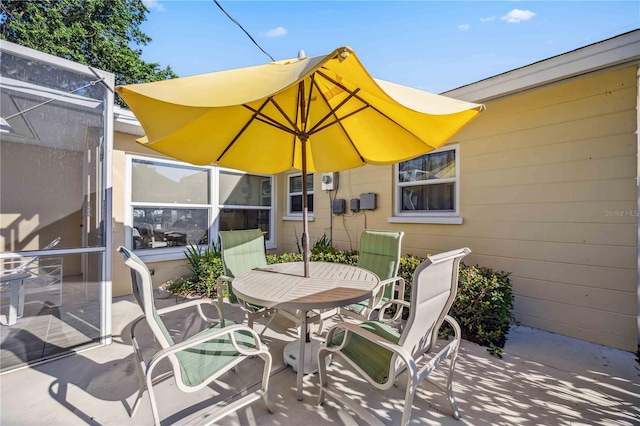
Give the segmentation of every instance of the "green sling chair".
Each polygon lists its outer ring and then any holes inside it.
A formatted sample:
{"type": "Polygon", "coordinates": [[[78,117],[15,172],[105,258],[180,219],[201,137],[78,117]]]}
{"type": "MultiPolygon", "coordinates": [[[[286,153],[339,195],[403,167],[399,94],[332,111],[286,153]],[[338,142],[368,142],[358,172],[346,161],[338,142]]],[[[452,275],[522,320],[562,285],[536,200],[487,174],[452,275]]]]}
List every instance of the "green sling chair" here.
{"type": "Polygon", "coordinates": [[[258,335],[249,327],[223,319],[219,308],[213,299],[198,299],[156,310],[154,301],[151,274],[144,262],[128,249],[119,246],[119,251],[123,256],[126,264],[131,270],[132,292],[144,314],[131,324],[131,340],[134,351],[139,379],[139,392],[129,414],[134,416],[145,390],[149,393],[154,421],[156,425],[161,425],[155,395],[155,385],[173,374],[178,389],[185,392],[196,392],[229,371],[236,369],[238,364],[247,359],[259,356],[264,362],[261,385],[254,390],[208,414],[207,420],[213,422],[247,405],[260,398],[264,400],[270,413],[274,411],[268,397],[268,387],[272,358],[267,348],[262,344],[258,335]],[[187,309],[191,310],[195,308],[200,316],[209,326],[198,333],[180,342],[175,342],[162,320],[162,314],[187,309]],[[136,328],[145,319],[161,349],[147,362],[143,357],[143,353],[135,334],[136,328]],[[169,372],[152,377],[156,366],[164,360],[168,360],[173,368],[169,372]],[[220,315],[220,321],[207,317],[203,311],[203,305],[215,307],[220,315]]]}
{"type": "MultiPolygon", "coordinates": [[[[455,364],[461,337],[460,327],[454,319],[447,314],[456,296],[460,260],[470,252],[467,247],[428,257],[414,272],[410,303],[400,300],[393,300],[381,308],[378,320],[366,321],[358,325],[347,322],[339,323],[328,330],[326,340],[318,353],[319,360],[334,354],[334,363],[330,368],[338,373],[347,364],[378,390],[390,389],[400,374],[406,370],[406,391],[401,425],[407,425],[410,420],[413,401],[417,387],[425,379],[447,394],[455,419],[459,419],[459,412],[454,398],[452,383],[455,364]],[[400,333],[384,319],[384,311],[394,303],[400,312],[403,306],[409,308],[409,317],[406,325],[400,333]],[[435,353],[439,329],[444,320],[454,329],[454,338],[435,353]],[[429,380],[428,375],[446,358],[450,358],[448,375],[444,384],[429,380]]],[[[318,405],[322,404],[326,394],[350,407],[370,424],[384,424],[366,409],[366,403],[351,398],[328,383],[326,364],[319,362],[320,389],[318,405]]]]}
{"type": "Polygon", "coordinates": [[[347,306],[341,308],[339,313],[362,321],[368,320],[376,309],[380,308],[383,304],[395,298],[404,300],[405,280],[397,275],[400,263],[401,251],[401,243],[404,233],[387,231],[365,230],[361,235],[359,255],[357,265],[378,275],[380,282],[379,286],[373,293],[373,297],[358,303],[347,306]]]}

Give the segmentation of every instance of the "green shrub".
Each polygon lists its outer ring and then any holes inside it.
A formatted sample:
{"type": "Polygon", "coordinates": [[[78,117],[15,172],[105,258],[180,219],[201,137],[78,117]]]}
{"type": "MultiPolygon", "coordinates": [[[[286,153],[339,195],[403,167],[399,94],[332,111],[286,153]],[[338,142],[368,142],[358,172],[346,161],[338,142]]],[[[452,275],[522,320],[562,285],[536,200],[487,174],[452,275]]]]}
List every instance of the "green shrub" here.
{"type": "Polygon", "coordinates": [[[313,246],[310,250],[312,254],[329,253],[335,253],[336,249],[332,245],[332,241],[324,233],[323,236],[315,242],[313,246]]]}
{"type": "MultiPolygon", "coordinates": [[[[489,353],[500,356],[511,322],[515,321],[512,311],[513,303],[513,296],[508,272],[495,272],[491,269],[479,266],[468,266],[461,262],[457,296],[450,310],[449,314],[459,322],[462,332],[462,338],[488,347],[489,353]]],[[[192,276],[177,280],[168,289],[182,295],[197,295],[209,297],[217,297],[216,280],[223,272],[220,251],[213,249],[201,251],[192,245],[185,253],[192,271],[192,276]]],[[[399,276],[405,279],[405,300],[410,302],[413,274],[417,266],[424,261],[424,257],[408,254],[400,259],[399,276]]],[[[311,261],[333,262],[353,265],[357,264],[358,251],[328,251],[318,250],[311,253],[311,261]]],[[[300,262],[304,259],[301,253],[284,253],[279,255],[267,254],[267,264],[291,262],[300,262]]],[[[445,338],[452,333],[451,328],[443,327],[440,334],[445,338]]]]}
{"type": "Polygon", "coordinates": [[[460,267],[459,279],[457,296],[450,310],[449,315],[456,319],[461,326],[462,338],[488,347],[489,352],[500,357],[511,323],[515,321],[512,311],[513,305],[513,294],[508,272],[496,272],[489,268],[478,266],[468,266],[462,263],[460,267]]]}
{"type": "MultiPolygon", "coordinates": [[[[401,257],[400,262],[398,273],[400,277],[404,278],[405,282],[405,293],[404,300],[409,301],[410,299],[412,286],[413,274],[418,265],[423,262],[426,258],[410,254],[406,254],[408,255],[401,257]]],[[[405,311],[406,314],[406,308],[405,311]]]]}
{"type": "Polygon", "coordinates": [[[300,253],[284,253],[280,255],[267,254],[266,256],[268,264],[272,264],[292,262],[298,262],[303,260],[303,255],[300,253]]]}
{"type": "Polygon", "coordinates": [[[185,253],[189,267],[191,271],[191,275],[174,281],[168,288],[169,291],[185,296],[191,296],[196,295],[204,297],[217,297],[216,280],[223,272],[220,249],[216,246],[208,246],[203,249],[194,244],[190,244],[185,253]]]}

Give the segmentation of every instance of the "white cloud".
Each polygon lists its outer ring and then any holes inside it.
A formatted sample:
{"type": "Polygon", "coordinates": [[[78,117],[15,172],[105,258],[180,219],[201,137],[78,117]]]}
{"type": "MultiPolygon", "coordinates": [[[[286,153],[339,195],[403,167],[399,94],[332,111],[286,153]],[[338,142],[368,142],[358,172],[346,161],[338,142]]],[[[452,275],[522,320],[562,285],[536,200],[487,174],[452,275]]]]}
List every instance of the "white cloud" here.
{"type": "Polygon", "coordinates": [[[518,23],[532,19],[536,15],[534,12],[527,10],[513,9],[504,16],[499,19],[506,21],[508,23],[518,23]]]}
{"type": "Polygon", "coordinates": [[[273,38],[283,36],[287,34],[289,32],[283,27],[280,26],[275,28],[271,29],[265,33],[266,37],[273,38]]]}
{"type": "Polygon", "coordinates": [[[470,24],[462,24],[458,26],[458,29],[464,31],[469,30],[471,26],[470,24]]]}
{"type": "Polygon", "coordinates": [[[157,0],[143,0],[144,3],[146,7],[150,10],[163,11],[165,10],[164,5],[157,0]]]}
{"type": "Polygon", "coordinates": [[[489,16],[491,17],[480,18],[480,21],[483,22],[491,22],[495,20],[497,18],[494,16],[489,16]]]}

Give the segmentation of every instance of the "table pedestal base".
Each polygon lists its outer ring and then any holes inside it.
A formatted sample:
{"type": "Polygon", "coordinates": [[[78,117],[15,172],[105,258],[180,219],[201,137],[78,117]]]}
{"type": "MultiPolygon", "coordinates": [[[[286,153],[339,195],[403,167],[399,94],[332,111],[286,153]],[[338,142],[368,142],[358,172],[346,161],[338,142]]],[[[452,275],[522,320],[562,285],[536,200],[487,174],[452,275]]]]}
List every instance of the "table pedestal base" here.
{"type": "MultiPolygon", "coordinates": [[[[305,356],[303,372],[305,374],[312,374],[318,372],[318,362],[317,355],[322,343],[316,340],[312,340],[311,342],[306,343],[305,352],[305,356]]],[[[295,372],[297,372],[299,363],[298,361],[300,346],[300,341],[295,341],[286,345],[284,351],[284,362],[292,367],[295,372]]],[[[331,362],[331,355],[326,355],[325,360],[326,366],[329,366],[331,362]]]]}

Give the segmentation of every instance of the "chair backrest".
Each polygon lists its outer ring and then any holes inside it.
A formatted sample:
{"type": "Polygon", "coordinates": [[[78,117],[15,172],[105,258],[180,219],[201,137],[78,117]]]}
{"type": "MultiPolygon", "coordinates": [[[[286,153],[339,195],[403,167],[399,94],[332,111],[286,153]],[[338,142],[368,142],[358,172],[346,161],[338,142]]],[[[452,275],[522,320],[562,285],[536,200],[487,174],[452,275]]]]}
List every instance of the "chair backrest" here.
{"type": "Polygon", "coordinates": [[[123,256],[125,260],[125,264],[131,269],[131,282],[133,295],[142,310],[146,320],[153,333],[156,340],[162,348],[166,348],[175,344],[156,309],[153,296],[153,288],[151,274],[145,263],[136,255],[125,247],[120,246],[118,250],[123,256]]]}
{"type": "MultiPolygon", "coordinates": [[[[29,260],[27,261],[15,268],[16,271],[24,271],[28,269],[30,265],[31,265],[35,262],[41,257],[39,256],[34,256],[29,260]]],[[[61,237],[57,237],[43,248],[42,250],[48,250],[54,248],[61,241],[61,237]]]]}
{"type": "Polygon", "coordinates": [[[226,231],[219,231],[223,269],[226,276],[234,277],[243,272],[258,267],[266,266],[267,264],[265,252],[264,237],[262,230],[258,229],[252,229],[248,230],[226,231]]]}
{"type": "MultiPolygon", "coordinates": [[[[219,231],[222,263],[224,274],[232,278],[244,272],[257,267],[262,267],[267,265],[264,241],[264,235],[261,229],[251,229],[249,230],[219,231]]],[[[227,283],[229,292],[229,300],[233,303],[237,303],[237,298],[233,292],[233,288],[232,283],[227,283]]]]}
{"type": "MultiPolygon", "coordinates": [[[[379,277],[381,281],[397,276],[400,263],[401,251],[401,243],[404,233],[401,231],[397,232],[372,230],[365,230],[361,235],[359,256],[357,266],[364,268],[374,273],[379,277]]],[[[389,299],[393,298],[393,285],[387,285],[384,292],[384,297],[389,299]]]]}
{"type": "Polygon", "coordinates": [[[471,252],[467,247],[450,251],[429,257],[417,267],[414,273],[411,295],[409,318],[398,343],[406,350],[413,355],[414,360],[436,345],[438,331],[456,296],[460,260],[471,252]]]}

